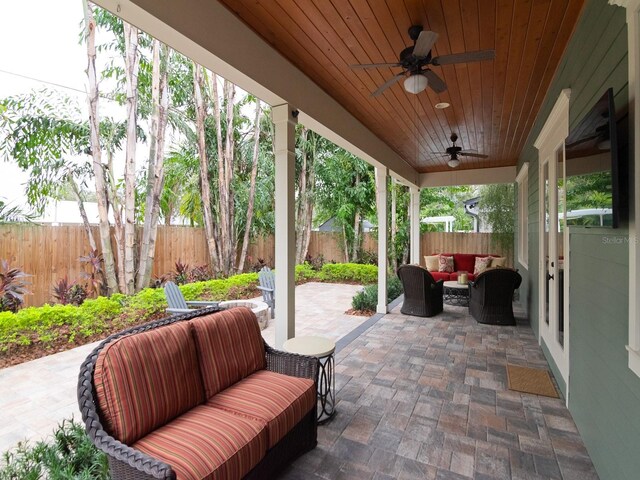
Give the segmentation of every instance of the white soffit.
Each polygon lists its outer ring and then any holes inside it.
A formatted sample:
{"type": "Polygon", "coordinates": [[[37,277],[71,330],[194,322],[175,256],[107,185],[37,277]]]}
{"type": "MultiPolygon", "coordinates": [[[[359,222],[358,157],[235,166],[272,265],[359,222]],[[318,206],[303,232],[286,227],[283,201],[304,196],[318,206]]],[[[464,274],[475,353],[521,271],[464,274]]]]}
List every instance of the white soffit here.
{"type": "Polygon", "coordinates": [[[215,0],[192,0],[170,1],[146,0],[96,0],[95,3],[117,15],[209,69],[222,76],[272,106],[288,104],[300,110],[300,122],[324,136],[354,154],[375,165],[383,165],[390,169],[396,176],[410,184],[417,185],[419,176],[416,170],[384,142],[376,136],[335,100],[242,22],[224,6],[215,0]]]}
{"type": "Polygon", "coordinates": [[[516,166],[510,166],[508,167],[502,167],[464,170],[459,170],[453,169],[449,171],[420,174],[420,187],[424,188],[463,185],[479,185],[490,184],[511,183],[515,182],[516,176],[516,166]]]}

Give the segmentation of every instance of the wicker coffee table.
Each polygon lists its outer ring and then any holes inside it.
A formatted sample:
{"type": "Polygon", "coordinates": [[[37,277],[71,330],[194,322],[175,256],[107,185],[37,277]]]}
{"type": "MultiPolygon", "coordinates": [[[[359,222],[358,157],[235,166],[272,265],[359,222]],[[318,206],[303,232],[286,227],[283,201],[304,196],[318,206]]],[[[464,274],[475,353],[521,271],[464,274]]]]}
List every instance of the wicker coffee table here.
{"type": "Polygon", "coordinates": [[[445,281],[443,285],[443,302],[450,305],[457,306],[468,307],[469,303],[469,284],[460,284],[456,281],[445,281]]]}

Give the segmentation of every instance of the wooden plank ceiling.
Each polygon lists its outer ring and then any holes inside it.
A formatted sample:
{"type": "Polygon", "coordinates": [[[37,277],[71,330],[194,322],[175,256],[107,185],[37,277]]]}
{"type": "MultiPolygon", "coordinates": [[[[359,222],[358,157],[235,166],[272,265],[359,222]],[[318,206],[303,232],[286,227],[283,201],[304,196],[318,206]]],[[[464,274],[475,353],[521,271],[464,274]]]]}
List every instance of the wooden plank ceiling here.
{"type": "Polygon", "coordinates": [[[443,152],[450,144],[449,138],[452,132],[458,133],[458,146],[488,155],[487,159],[462,157],[459,169],[507,166],[515,165],[582,9],[584,0],[237,0],[220,0],[242,20],[334,98],[420,172],[446,171],[448,158],[433,152],[443,152]],[[401,72],[400,68],[352,69],[350,65],[362,63],[398,62],[399,51],[413,44],[406,32],[411,25],[420,25],[441,35],[432,50],[433,56],[495,48],[496,60],[473,63],[431,67],[444,80],[449,88],[439,95],[429,89],[417,95],[406,93],[401,81],[376,98],[369,95],[392,76],[401,72]],[[433,107],[440,102],[450,103],[452,107],[442,110],[433,107]]]}

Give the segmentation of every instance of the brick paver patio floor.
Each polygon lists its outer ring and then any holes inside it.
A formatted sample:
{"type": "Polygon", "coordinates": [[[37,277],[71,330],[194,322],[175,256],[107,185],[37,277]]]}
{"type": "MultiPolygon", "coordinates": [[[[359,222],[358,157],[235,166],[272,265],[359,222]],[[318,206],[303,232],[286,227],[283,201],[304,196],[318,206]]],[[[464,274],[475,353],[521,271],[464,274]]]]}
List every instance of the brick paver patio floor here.
{"type": "Polygon", "coordinates": [[[535,337],[527,323],[521,322],[515,327],[501,327],[476,324],[464,308],[445,305],[445,312],[433,318],[421,318],[402,315],[397,307],[338,353],[336,358],[337,416],[318,430],[319,443],[316,449],[297,460],[281,477],[285,479],[478,479],[544,479],[589,480],[598,478],[564,400],[507,391],[506,364],[549,368],[535,337]]]}

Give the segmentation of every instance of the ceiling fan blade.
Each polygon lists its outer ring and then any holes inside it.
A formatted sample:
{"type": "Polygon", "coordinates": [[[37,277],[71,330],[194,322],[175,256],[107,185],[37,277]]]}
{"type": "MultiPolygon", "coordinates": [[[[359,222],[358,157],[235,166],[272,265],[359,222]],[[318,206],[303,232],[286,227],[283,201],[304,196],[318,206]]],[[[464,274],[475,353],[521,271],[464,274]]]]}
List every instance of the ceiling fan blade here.
{"type": "Polygon", "coordinates": [[[350,65],[350,67],[356,69],[377,68],[390,67],[388,68],[399,67],[402,65],[398,63],[373,63],[371,64],[358,64],[350,65]]]}
{"type": "Polygon", "coordinates": [[[434,65],[444,65],[460,63],[465,63],[486,60],[490,60],[495,58],[495,50],[481,50],[483,51],[464,52],[464,53],[445,55],[434,58],[431,62],[434,65]]]}
{"type": "Polygon", "coordinates": [[[428,80],[428,86],[437,93],[441,93],[445,91],[447,87],[443,79],[442,79],[434,72],[430,70],[427,70],[422,73],[428,80]]]}
{"type": "Polygon", "coordinates": [[[422,31],[420,33],[413,50],[413,55],[417,57],[426,57],[439,37],[438,33],[431,31],[422,31]]]}
{"type": "Polygon", "coordinates": [[[458,155],[461,156],[471,157],[480,158],[488,158],[488,155],[481,154],[477,153],[465,152],[459,152],[458,155]]]}
{"type": "Polygon", "coordinates": [[[396,83],[404,77],[404,73],[401,73],[393,77],[382,85],[375,91],[371,94],[372,97],[376,97],[380,95],[382,93],[388,88],[396,83]]]}

